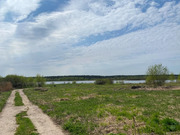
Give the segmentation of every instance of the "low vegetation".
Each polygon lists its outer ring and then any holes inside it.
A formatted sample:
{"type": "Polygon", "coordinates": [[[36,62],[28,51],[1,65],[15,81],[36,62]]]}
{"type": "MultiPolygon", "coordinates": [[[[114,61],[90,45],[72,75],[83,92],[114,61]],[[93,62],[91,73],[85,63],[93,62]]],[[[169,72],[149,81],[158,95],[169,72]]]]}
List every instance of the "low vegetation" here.
{"type": "Polygon", "coordinates": [[[0,91],[1,89],[5,91],[6,90],[8,90],[14,88],[20,88],[35,87],[43,87],[45,84],[46,79],[42,76],[38,74],[37,75],[36,77],[28,77],[16,75],[7,75],[5,78],[1,77],[0,78],[0,91]]]}
{"type": "Polygon", "coordinates": [[[49,90],[44,92],[38,91],[31,89],[25,90],[25,93],[32,102],[37,105],[46,113],[58,124],[62,125],[63,128],[68,131],[73,135],[82,134],[80,135],[93,134],[99,135],[102,134],[114,135],[135,134],[158,134],[163,135],[167,133],[176,134],[180,134],[180,126],[179,122],[180,118],[180,90],[168,90],[164,91],[158,90],[159,91],[137,90],[132,90],[130,84],[99,85],[89,84],[62,84],[55,87],[53,85],[49,86],[49,90]]]}
{"type": "Polygon", "coordinates": [[[19,126],[18,127],[16,130],[16,131],[15,135],[38,135],[37,131],[34,126],[30,119],[27,117],[27,112],[22,112],[16,115],[16,121],[19,126]]]}
{"type": "Polygon", "coordinates": [[[95,84],[100,85],[109,84],[113,84],[113,80],[111,79],[97,79],[96,81],[95,79],[95,84]]]}
{"type": "Polygon", "coordinates": [[[0,90],[0,112],[1,112],[3,108],[6,103],[7,100],[11,93],[11,91],[1,92],[0,90]]]}
{"type": "Polygon", "coordinates": [[[16,91],[15,96],[15,100],[14,98],[15,104],[15,106],[23,106],[24,105],[22,101],[22,99],[18,91],[17,93],[16,91]]]}

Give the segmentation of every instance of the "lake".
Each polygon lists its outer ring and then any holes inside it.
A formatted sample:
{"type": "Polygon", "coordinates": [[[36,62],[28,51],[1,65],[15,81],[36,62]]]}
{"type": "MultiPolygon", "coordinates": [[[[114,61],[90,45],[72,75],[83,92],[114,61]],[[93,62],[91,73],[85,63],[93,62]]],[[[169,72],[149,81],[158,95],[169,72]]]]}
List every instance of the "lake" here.
{"type": "MultiPolygon", "coordinates": [[[[122,82],[126,84],[129,83],[136,84],[141,83],[145,83],[145,80],[114,80],[113,82],[115,83],[122,82]]],[[[47,81],[46,84],[72,84],[73,81],[47,81]]],[[[89,80],[85,81],[76,81],[77,84],[85,83],[89,83],[87,84],[92,83],[93,83],[96,81],[94,80],[89,80]]]]}

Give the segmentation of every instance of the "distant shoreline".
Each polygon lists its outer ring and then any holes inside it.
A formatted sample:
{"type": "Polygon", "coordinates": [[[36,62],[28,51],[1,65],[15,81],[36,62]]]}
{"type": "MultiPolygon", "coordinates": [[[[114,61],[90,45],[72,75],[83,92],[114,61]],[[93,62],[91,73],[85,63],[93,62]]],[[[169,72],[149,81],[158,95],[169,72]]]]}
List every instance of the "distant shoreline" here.
{"type": "MultiPolygon", "coordinates": [[[[68,76],[44,76],[46,79],[46,81],[84,81],[89,80],[104,79],[120,80],[146,80],[147,75],[113,75],[109,76],[93,75],[70,75],[68,76]]],[[[178,75],[175,75],[175,79],[177,79],[178,75]]]]}

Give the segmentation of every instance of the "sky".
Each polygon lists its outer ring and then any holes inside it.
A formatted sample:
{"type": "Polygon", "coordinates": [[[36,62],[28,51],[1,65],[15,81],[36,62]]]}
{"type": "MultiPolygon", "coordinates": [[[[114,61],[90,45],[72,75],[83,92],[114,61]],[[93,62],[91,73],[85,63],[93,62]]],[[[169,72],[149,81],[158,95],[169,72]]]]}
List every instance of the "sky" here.
{"type": "Polygon", "coordinates": [[[149,66],[156,64],[161,64],[169,69],[169,71],[179,75],[180,71],[180,0],[0,0],[0,75],[5,76],[9,74],[15,74],[27,76],[34,76],[40,74],[45,76],[70,75],[140,75],[145,74],[149,66]]]}

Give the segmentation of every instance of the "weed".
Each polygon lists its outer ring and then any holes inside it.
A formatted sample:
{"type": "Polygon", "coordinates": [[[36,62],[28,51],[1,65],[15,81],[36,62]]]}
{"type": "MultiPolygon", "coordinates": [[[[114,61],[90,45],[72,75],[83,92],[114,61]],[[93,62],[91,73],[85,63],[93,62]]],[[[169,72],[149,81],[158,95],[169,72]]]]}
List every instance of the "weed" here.
{"type": "Polygon", "coordinates": [[[15,106],[20,106],[24,105],[22,101],[22,99],[18,91],[17,93],[16,91],[15,96],[14,102],[15,100],[15,106]]]}
{"type": "Polygon", "coordinates": [[[73,134],[71,135],[78,135],[76,134],[80,135],[84,135],[87,134],[86,130],[87,130],[85,125],[79,121],[72,118],[70,119],[65,123],[63,127],[64,129],[69,131],[69,132],[73,134]]]}
{"type": "Polygon", "coordinates": [[[26,112],[22,112],[16,115],[16,119],[17,123],[19,126],[16,130],[16,131],[15,135],[38,135],[37,131],[29,118],[25,117],[27,116],[27,113],[26,112]]]}
{"type": "Polygon", "coordinates": [[[6,103],[7,100],[11,93],[11,91],[7,91],[5,92],[0,92],[0,112],[1,112],[3,108],[6,103]]]}
{"type": "Polygon", "coordinates": [[[179,131],[180,129],[180,123],[177,121],[173,119],[167,118],[166,118],[161,121],[161,122],[165,131],[170,132],[175,131],[179,131]]]}
{"type": "Polygon", "coordinates": [[[55,87],[50,85],[48,91],[43,93],[32,89],[26,90],[24,92],[33,103],[39,106],[46,113],[51,117],[59,124],[63,126],[65,130],[67,130],[72,134],[109,134],[110,132],[106,131],[103,127],[107,127],[110,129],[117,129],[121,130],[113,133],[126,133],[133,134],[132,132],[136,133],[149,134],[153,133],[158,134],[165,134],[169,131],[165,125],[169,125],[170,129],[179,133],[178,126],[174,129],[173,127],[178,124],[164,124],[169,123],[162,119],[164,118],[178,119],[180,115],[180,107],[179,109],[180,101],[180,90],[157,91],[135,90],[128,90],[132,86],[125,84],[105,85],[83,84],[62,84],[55,87]],[[58,101],[55,99],[65,99],[68,98],[68,100],[58,101]],[[93,94],[93,98],[79,98],[82,97],[89,97],[93,94]],[[168,106],[171,106],[171,109],[168,109],[168,106]],[[138,97],[139,98],[133,98],[131,97],[138,97]],[[153,114],[152,112],[158,112],[153,114]]]}

